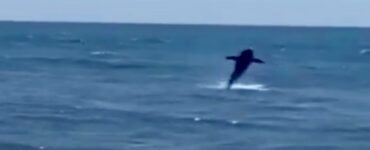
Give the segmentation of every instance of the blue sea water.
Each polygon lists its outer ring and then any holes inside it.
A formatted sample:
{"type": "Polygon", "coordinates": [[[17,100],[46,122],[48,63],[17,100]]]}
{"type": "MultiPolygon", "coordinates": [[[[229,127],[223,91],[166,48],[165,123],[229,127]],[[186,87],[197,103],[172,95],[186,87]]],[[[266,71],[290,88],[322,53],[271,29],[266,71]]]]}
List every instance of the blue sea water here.
{"type": "Polygon", "coordinates": [[[107,24],[29,23],[4,22],[0,24],[0,150],[180,150],[335,150],[370,149],[370,29],[358,28],[261,27],[253,26],[211,26],[107,24]],[[255,55],[267,63],[253,65],[230,92],[223,88],[234,66],[233,62],[225,60],[225,56],[238,54],[242,50],[249,47],[255,48],[255,55]]]}

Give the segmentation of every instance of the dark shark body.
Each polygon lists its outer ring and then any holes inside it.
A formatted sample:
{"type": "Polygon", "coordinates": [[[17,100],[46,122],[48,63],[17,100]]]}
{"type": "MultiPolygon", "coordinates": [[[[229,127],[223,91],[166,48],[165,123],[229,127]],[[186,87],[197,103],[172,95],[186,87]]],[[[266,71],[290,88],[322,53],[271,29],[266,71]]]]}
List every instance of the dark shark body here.
{"type": "Polygon", "coordinates": [[[228,82],[227,89],[230,89],[233,83],[237,81],[243,73],[247,70],[251,63],[259,63],[263,64],[264,62],[261,60],[257,58],[254,58],[253,52],[254,51],[250,49],[246,49],[239,55],[241,56],[230,56],[226,57],[226,59],[235,61],[235,67],[233,73],[232,73],[228,82]]]}

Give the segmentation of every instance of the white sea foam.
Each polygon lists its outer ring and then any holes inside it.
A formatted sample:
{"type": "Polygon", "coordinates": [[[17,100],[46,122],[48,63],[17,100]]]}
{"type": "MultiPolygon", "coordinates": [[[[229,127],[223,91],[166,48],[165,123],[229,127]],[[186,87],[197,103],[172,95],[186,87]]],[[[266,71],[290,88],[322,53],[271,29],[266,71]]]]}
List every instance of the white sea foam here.
{"type": "Polygon", "coordinates": [[[237,120],[231,120],[230,123],[234,125],[238,124],[240,122],[237,120]]]}
{"type": "MultiPolygon", "coordinates": [[[[252,84],[236,83],[231,87],[231,90],[247,90],[264,91],[269,91],[270,89],[265,86],[266,85],[254,83],[255,84],[252,84]]],[[[223,81],[216,84],[211,84],[199,85],[200,87],[212,89],[226,89],[227,85],[227,82],[223,81]]]]}
{"type": "Polygon", "coordinates": [[[112,55],[116,55],[117,53],[109,51],[94,51],[89,54],[97,56],[112,55]]]}
{"type": "Polygon", "coordinates": [[[197,117],[196,117],[192,119],[196,122],[202,121],[201,120],[201,118],[197,117]]]}
{"type": "Polygon", "coordinates": [[[361,55],[365,55],[370,54],[370,49],[362,49],[360,52],[361,55]]]}

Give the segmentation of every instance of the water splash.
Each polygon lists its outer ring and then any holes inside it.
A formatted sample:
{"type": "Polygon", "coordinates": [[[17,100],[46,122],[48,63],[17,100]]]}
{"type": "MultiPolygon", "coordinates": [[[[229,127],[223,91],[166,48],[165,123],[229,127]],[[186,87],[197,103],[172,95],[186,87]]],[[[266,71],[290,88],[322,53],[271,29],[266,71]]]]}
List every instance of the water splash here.
{"type": "MultiPolygon", "coordinates": [[[[246,90],[263,91],[269,91],[270,89],[265,86],[266,85],[256,83],[252,84],[236,83],[231,87],[231,90],[246,90]]],[[[200,85],[199,86],[203,88],[216,89],[222,89],[222,90],[226,89],[227,85],[227,82],[223,81],[216,84],[200,85]]]]}

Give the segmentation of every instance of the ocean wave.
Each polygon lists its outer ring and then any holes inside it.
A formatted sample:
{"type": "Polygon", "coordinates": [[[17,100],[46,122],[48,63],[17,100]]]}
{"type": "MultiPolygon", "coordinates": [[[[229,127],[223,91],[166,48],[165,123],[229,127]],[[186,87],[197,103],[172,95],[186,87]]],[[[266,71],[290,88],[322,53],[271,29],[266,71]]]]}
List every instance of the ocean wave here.
{"type": "Polygon", "coordinates": [[[37,63],[41,65],[67,65],[87,67],[105,69],[103,68],[114,69],[140,69],[153,67],[153,64],[142,62],[127,62],[121,61],[123,62],[117,61],[101,60],[85,58],[62,58],[42,57],[7,57],[8,60],[13,61],[20,63],[37,63]]]}
{"type": "Polygon", "coordinates": [[[261,109],[265,109],[270,111],[285,112],[294,112],[307,111],[312,110],[319,111],[323,110],[325,111],[326,109],[322,107],[314,106],[316,105],[304,104],[301,104],[297,105],[270,105],[262,107],[261,109]]]}
{"type": "Polygon", "coordinates": [[[270,130],[289,130],[289,128],[285,127],[282,125],[267,123],[258,122],[254,121],[244,121],[233,119],[225,120],[227,119],[204,118],[206,117],[195,117],[191,118],[179,118],[177,119],[187,120],[185,121],[196,123],[200,125],[206,125],[218,127],[223,127],[221,128],[227,127],[234,128],[234,127],[246,129],[250,129],[255,130],[253,129],[270,130]]]}
{"type": "Polygon", "coordinates": [[[48,35],[48,39],[55,41],[62,42],[62,43],[79,44],[85,44],[86,42],[86,40],[79,38],[67,32],[58,32],[60,33],[48,35]]]}
{"type": "Polygon", "coordinates": [[[69,37],[65,35],[61,36],[62,35],[58,35],[46,34],[42,35],[38,34],[34,34],[28,33],[30,34],[23,33],[25,34],[13,35],[7,35],[0,37],[0,41],[12,42],[19,43],[36,42],[36,43],[55,42],[67,43],[76,44],[84,44],[87,42],[84,40],[79,38],[73,37],[69,37]]]}
{"type": "MultiPolygon", "coordinates": [[[[240,98],[227,96],[222,94],[221,95],[219,94],[208,94],[204,93],[200,94],[201,93],[197,93],[189,95],[193,98],[197,99],[201,99],[205,101],[223,100],[232,101],[237,101],[241,100],[240,98]]],[[[225,88],[222,89],[225,90],[225,88]]]]}
{"type": "Polygon", "coordinates": [[[261,122],[275,122],[273,123],[280,122],[292,122],[296,123],[298,122],[302,122],[304,121],[304,117],[290,116],[284,116],[272,115],[270,116],[260,116],[250,117],[249,119],[254,121],[261,122]]]}
{"type": "Polygon", "coordinates": [[[96,116],[97,117],[80,117],[82,118],[64,116],[62,115],[43,115],[25,114],[20,114],[18,115],[13,115],[12,118],[17,119],[24,120],[22,121],[27,120],[39,122],[39,121],[54,122],[60,122],[72,124],[93,124],[106,123],[110,123],[114,124],[115,122],[111,120],[96,116]]]}
{"type": "Polygon", "coordinates": [[[312,103],[330,103],[340,101],[340,99],[339,98],[327,97],[323,97],[317,96],[319,97],[303,97],[295,99],[292,100],[292,102],[297,104],[312,103]]]}
{"type": "Polygon", "coordinates": [[[10,57],[12,56],[2,57],[0,55],[0,61],[3,61],[4,63],[31,64],[35,66],[64,66],[77,67],[97,69],[186,69],[190,67],[185,64],[169,64],[162,61],[155,61],[143,59],[133,58],[122,59],[121,57],[116,59],[110,58],[105,59],[89,57],[74,58],[72,57],[39,57],[35,56],[27,57],[10,57]]]}
{"type": "Polygon", "coordinates": [[[263,146],[263,149],[268,150],[299,150],[297,149],[303,150],[301,149],[308,150],[333,150],[342,149],[342,147],[337,145],[332,145],[324,144],[326,145],[314,144],[294,144],[290,145],[289,144],[285,145],[281,145],[271,146],[269,145],[263,146]]]}
{"type": "Polygon", "coordinates": [[[174,77],[174,75],[170,74],[159,74],[157,75],[153,75],[149,76],[152,78],[161,79],[169,79],[174,77]]]}
{"type": "Polygon", "coordinates": [[[107,58],[116,57],[123,58],[127,58],[127,57],[120,53],[111,51],[93,51],[89,53],[91,56],[101,58],[107,58]]]}
{"type": "Polygon", "coordinates": [[[370,133],[370,126],[336,126],[338,127],[334,126],[329,126],[331,127],[321,127],[319,130],[323,132],[327,132],[342,133],[370,133]]]}
{"type": "Polygon", "coordinates": [[[362,51],[361,49],[359,53],[362,55],[370,55],[370,49],[362,49],[362,51]]]}
{"type": "Polygon", "coordinates": [[[82,39],[72,38],[57,38],[57,40],[64,43],[77,44],[85,44],[86,42],[86,41],[82,39]]]}
{"type": "Polygon", "coordinates": [[[117,55],[117,53],[109,51],[94,51],[90,53],[90,55],[99,56],[104,55],[102,56],[109,55],[117,55]]]}
{"type": "Polygon", "coordinates": [[[219,127],[233,127],[261,129],[269,129],[273,130],[277,129],[284,128],[283,126],[275,125],[264,123],[250,122],[252,121],[245,122],[240,120],[234,119],[224,119],[210,118],[197,116],[193,117],[185,116],[177,116],[158,114],[153,113],[149,112],[142,112],[135,110],[126,110],[115,105],[111,104],[106,104],[106,102],[100,102],[95,106],[99,108],[91,108],[95,112],[101,112],[99,113],[111,117],[114,121],[113,117],[118,119],[116,120],[125,119],[125,121],[130,120],[134,122],[141,122],[150,123],[154,126],[158,125],[158,126],[162,127],[168,125],[174,127],[179,127],[184,128],[189,127],[193,127],[197,125],[203,125],[219,127]],[[166,122],[166,124],[163,123],[166,122]]]}
{"type": "Polygon", "coordinates": [[[136,42],[138,42],[146,44],[163,44],[171,42],[169,41],[171,40],[161,39],[163,38],[151,37],[147,37],[145,38],[132,38],[131,41],[136,42]]]}
{"type": "Polygon", "coordinates": [[[31,145],[16,143],[4,142],[0,142],[0,148],[6,150],[42,150],[46,148],[43,146],[36,147],[31,145]]]}
{"type": "Polygon", "coordinates": [[[0,39],[1,42],[10,42],[19,43],[23,43],[31,41],[35,39],[35,35],[31,34],[22,34],[18,35],[9,35],[1,36],[0,39]]]}

